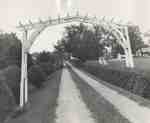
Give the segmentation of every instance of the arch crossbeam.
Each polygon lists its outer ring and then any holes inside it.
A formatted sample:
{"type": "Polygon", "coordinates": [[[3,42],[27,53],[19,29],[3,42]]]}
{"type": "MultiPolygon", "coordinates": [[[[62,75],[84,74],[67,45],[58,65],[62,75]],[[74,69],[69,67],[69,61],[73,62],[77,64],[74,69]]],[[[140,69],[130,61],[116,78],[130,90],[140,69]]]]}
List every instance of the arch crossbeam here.
{"type": "Polygon", "coordinates": [[[27,30],[32,30],[36,28],[38,28],[42,26],[43,26],[43,25],[48,27],[49,26],[53,26],[61,24],[69,23],[74,22],[80,22],[94,24],[98,23],[96,18],[94,17],[95,18],[90,18],[87,16],[81,16],[78,15],[74,16],[69,16],[63,17],[59,17],[55,19],[53,19],[49,18],[49,19],[44,21],[40,20],[40,21],[34,23],[29,20],[29,23],[27,24],[21,24],[18,26],[17,27],[18,29],[22,31],[27,30]]]}

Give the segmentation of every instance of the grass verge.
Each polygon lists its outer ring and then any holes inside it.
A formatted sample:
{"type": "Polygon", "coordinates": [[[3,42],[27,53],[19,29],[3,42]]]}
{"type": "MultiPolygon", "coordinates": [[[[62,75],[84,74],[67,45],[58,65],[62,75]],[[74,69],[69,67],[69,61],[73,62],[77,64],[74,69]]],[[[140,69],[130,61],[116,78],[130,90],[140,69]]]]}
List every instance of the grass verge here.
{"type": "Polygon", "coordinates": [[[56,117],[56,111],[57,103],[57,99],[59,95],[59,86],[61,81],[61,77],[62,71],[63,70],[59,71],[58,76],[57,74],[57,78],[55,75],[56,82],[50,89],[54,90],[52,92],[54,93],[49,94],[54,98],[50,98],[48,106],[48,110],[47,108],[48,112],[47,114],[48,118],[48,122],[46,121],[41,123],[54,123],[54,121],[56,117]]]}
{"type": "Polygon", "coordinates": [[[90,86],[83,81],[78,75],[71,70],[69,71],[71,71],[71,75],[73,79],[76,83],[76,84],[79,89],[81,93],[81,95],[84,101],[89,109],[92,113],[93,114],[93,118],[98,122],[96,123],[131,123],[121,115],[114,107],[114,106],[107,101],[100,95],[90,86]]]}

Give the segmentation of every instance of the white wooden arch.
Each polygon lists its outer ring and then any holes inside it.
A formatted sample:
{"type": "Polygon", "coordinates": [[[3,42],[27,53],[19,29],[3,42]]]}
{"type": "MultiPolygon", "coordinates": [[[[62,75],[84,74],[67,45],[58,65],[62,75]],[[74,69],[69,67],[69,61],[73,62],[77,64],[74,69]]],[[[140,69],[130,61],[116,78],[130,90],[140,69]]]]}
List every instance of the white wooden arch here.
{"type": "Polygon", "coordinates": [[[54,19],[49,18],[49,19],[45,21],[39,20],[38,22],[34,23],[33,24],[30,20],[29,23],[24,25],[21,22],[17,28],[23,33],[22,46],[22,56],[21,73],[20,92],[20,106],[22,109],[24,105],[27,104],[28,100],[28,86],[27,67],[27,54],[29,51],[29,50],[36,39],[40,34],[42,32],[48,27],[61,24],[75,22],[90,23],[90,24],[103,26],[103,28],[104,28],[113,34],[116,38],[118,43],[124,48],[126,56],[126,66],[129,67],[133,68],[134,67],[133,58],[131,50],[130,42],[128,34],[128,30],[127,26],[121,25],[116,24],[111,21],[107,21],[103,18],[99,20],[95,17],[81,16],[78,12],[75,16],[71,16],[67,15],[66,17],[62,17],[58,16],[58,18],[54,19]]]}

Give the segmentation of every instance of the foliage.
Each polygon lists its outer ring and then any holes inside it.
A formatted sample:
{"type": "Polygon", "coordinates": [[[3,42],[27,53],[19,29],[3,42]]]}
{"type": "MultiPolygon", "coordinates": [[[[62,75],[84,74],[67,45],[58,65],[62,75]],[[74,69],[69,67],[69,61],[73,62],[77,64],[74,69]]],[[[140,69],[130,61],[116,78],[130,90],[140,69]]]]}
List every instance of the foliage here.
{"type": "Polygon", "coordinates": [[[3,69],[7,67],[7,65],[5,57],[1,57],[0,60],[0,69],[3,69]]]}
{"type": "MultiPolygon", "coordinates": [[[[21,65],[21,50],[22,46],[21,42],[17,37],[15,33],[7,33],[3,34],[0,34],[0,57],[1,55],[0,64],[0,68],[4,68],[10,65],[16,65],[20,67],[21,65]],[[5,60],[5,64],[4,62],[5,60]]],[[[29,67],[34,63],[32,63],[33,61],[29,53],[28,55],[28,67],[29,67]]]]}
{"type": "Polygon", "coordinates": [[[67,26],[66,29],[65,34],[61,41],[59,41],[55,47],[57,49],[61,51],[64,51],[69,53],[73,55],[72,56],[76,57],[84,61],[88,59],[98,59],[98,58],[102,53],[103,46],[99,43],[100,39],[100,36],[98,34],[98,28],[93,28],[93,30],[89,28],[85,25],[83,24],[79,24],[81,25],[75,25],[67,26]]]}
{"type": "Polygon", "coordinates": [[[55,63],[57,59],[53,53],[46,51],[42,51],[44,52],[40,52],[37,56],[36,61],[36,63],[40,64],[38,63],[47,63],[48,62],[52,64],[56,64],[55,63]]]}
{"type": "Polygon", "coordinates": [[[44,62],[39,64],[41,68],[46,74],[46,75],[50,75],[51,73],[55,71],[55,69],[53,65],[49,62],[44,62]]]}
{"type": "Polygon", "coordinates": [[[114,43],[112,47],[112,50],[111,55],[115,58],[116,58],[118,53],[123,54],[124,54],[124,50],[121,45],[120,45],[116,43],[114,43]]]}
{"type": "Polygon", "coordinates": [[[79,67],[85,70],[101,79],[109,83],[120,87],[133,93],[144,97],[150,99],[150,78],[146,77],[141,74],[138,74],[134,72],[130,71],[124,71],[113,69],[111,68],[98,65],[91,65],[87,64],[85,65],[81,64],[80,67],[78,64],[78,68],[79,67]]]}
{"type": "Polygon", "coordinates": [[[0,62],[1,60],[0,64],[1,68],[4,68],[11,64],[15,64],[20,65],[19,60],[21,58],[19,58],[21,55],[21,43],[19,39],[17,38],[16,34],[12,33],[8,34],[10,33],[6,33],[4,34],[0,34],[0,54],[1,58],[0,62]],[[14,52],[14,49],[18,49],[16,50],[14,52]],[[5,62],[5,63],[3,62],[4,60],[5,62]]]}
{"type": "MultiPolygon", "coordinates": [[[[21,47],[22,49],[21,43],[17,44],[15,44],[9,47],[6,53],[6,56],[3,58],[6,60],[6,64],[9,65],[16,65],[20,67],[21,67],[21,58],[22,52],[21,54],[22,50],[21,47]]],[[[33,60],[30,54],[28,52],[28,59],[27,64],[28,62],[28,68],[33,65],[33,60]]]]}
{"type": "Polygon", "coordinates": [[[6,82],[5,83],[4,75],[0,73],[0,122],[4,122],[3,121],[9,113],[10,112],[11,112],[16,105],[15,103],[15,99],[10,88],[8,86],[6,82]]]}
{"type": "Polygon", "coordinates": [[[143,47],[144,46],[144,42],[142,40],[141,34],[140,30],[138,26],[131,25],[129,26],[128,27],[129,36],[131,44],[132,53],[135,54],[136,52],[137,51],[143,47]]]}
{"type": "MultiPolygon", "coordinates": [[[[133,54],[137,54],[135,53],[139,50],[141,50],[141,48],[145,47],[145,45],[143,41],[142,40],[141,33],[139,27],[134,25],[128,25],[128,32],[130,40],[132,52],[133,54]]],[[[112,43],[112,55],[116,57],[118,53],[123,54],[124,54],[124,50],[120,44],[117,44],[115,40],[116,40],[118,39],[114,39],[114,41],[112,43]]]]}
{"type": "Polygon", "coordinates": [[[39,53],[36,59],[37,63],[47,62],[50,61],[50,52],[42,51],[44,52],[39,53]]]}
{"type": "Polygon", "coordinates": [[[4,34],[0,34],[0,54],[1,56],[5,54],[10,47],[10,46],[14,45],[18,45],[19,44],[20,46],[21,43],[19,39],[17,37],[15,33],[6,33],[4,34]]]}
{"type": "MultiPolygon", "coordinates": [[[[112,33],[105,29],[101,26],[96,25],[92,27],[89,27],[81,23],[80,25],[75,25],[67,26],[65,31],[64,36],[60,41],[58,41],[56,46],[54,47],[59,51],[63,52],[67,52],[69,53],[74,57],[81,59],[82,61],[91,60],[97,60],[100,56],[104,56],[104,47],[107,46],[112,46],[112,55],[116,57],[118,53],[123,54],[124,54],[124,50],[121,45],[117,43],[117,41],[116,37],[112,33]]],[[[131,40],[131,48],[134,55],[139,49],[143,48],[144,44],[142,40],[142,39],[139,27],[134,25],[129,25],[128,27],[130,42],[131,40]]]]}
{"type": "Polygon", "coordinates": [[[28,75],[29,82],[31,82],[34,86],[38,88],[42,87],[46,77],[46,75],[42,69],[39,65],[34,65],[32,66],[31,66],[29,70],[28,75]]]}
{"type": "Polygon", "coordinates": [[[16,103],[19,103],[19,94],[20,80],[20,70],[18,66],[14,65],[13,66],[9,66],[3,70],[3,76],[5,77],[5,81],[10,89],[11,89],[15,97],[16,101],[16,103]]]}
{"type": "Polygon", "coordinates": [[[48,52],[42,51],[44,52],[39,53],[36,58],[36,63],[40,65],[42,66],[40,67],[44,67],[43,69],[47,71],[46,69],[51,69],[51,71],[53,71],[57,69],[60,69],[62,64],[63,56],[63,55],[60,51],[48,52]],[[46,67],[44,66],[50,67],[48,68],[44,68],[46,67]]]}

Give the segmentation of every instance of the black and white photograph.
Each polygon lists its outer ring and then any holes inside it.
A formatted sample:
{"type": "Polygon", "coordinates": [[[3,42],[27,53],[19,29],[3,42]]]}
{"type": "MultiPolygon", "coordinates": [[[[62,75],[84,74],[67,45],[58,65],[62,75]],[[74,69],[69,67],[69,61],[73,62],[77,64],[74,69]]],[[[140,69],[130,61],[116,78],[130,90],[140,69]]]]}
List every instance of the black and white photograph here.
{"type": "Polygon", "coordinates": [[[0,0],[0,123],[150,123],[150,0],[0,0]]]}

